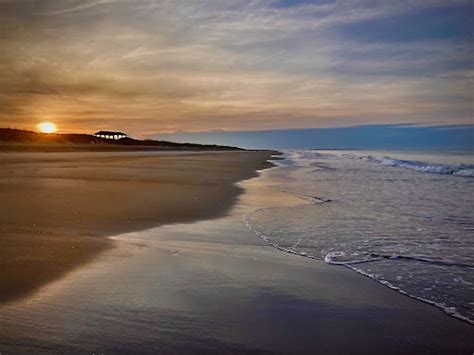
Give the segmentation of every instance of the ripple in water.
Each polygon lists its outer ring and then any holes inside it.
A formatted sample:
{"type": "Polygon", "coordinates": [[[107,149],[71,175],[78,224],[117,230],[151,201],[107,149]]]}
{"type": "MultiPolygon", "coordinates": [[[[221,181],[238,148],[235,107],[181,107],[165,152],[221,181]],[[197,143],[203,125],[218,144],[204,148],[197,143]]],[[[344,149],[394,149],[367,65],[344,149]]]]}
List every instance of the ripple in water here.
{"type": "MultiPolygon", "coordinates": [[[[246,222],[255,233],[279,249],[335,264],[344,265],[407,295],[441,307],[449,314],[474,324],[474,217],[472,210],[474,203],[474,179],[456,171],[472,169],[472,164],[461,164],[423,163],[404,155],[403,159],[367,157],[356,153],[321,153],[313,151],[292,151],[286,153],[286,160],[281,163],[289,174],[289,183],[275,188],[304,197],[308,203],[286,208],[268,208],[255,211],[246,216],[246,222]],[[387,161],[401,161],[401,164],[388,164],[387,161]],[[413,169],[414,165],[426,168],[413,169]]],[[[448,158],[439,156],[439,162],[448,158]]]]}

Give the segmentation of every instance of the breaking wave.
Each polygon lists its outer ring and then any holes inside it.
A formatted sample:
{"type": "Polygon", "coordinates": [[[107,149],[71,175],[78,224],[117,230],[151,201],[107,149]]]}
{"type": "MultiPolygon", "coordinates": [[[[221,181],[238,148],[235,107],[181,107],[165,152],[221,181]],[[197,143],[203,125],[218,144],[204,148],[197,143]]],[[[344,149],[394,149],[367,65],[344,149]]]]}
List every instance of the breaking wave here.
{"type": "Polygon", "coordinates": [[[388,166],[397,167],[408,169],[421,172],[461,176],[466,177],[474,177],[474,164],[438,164],[416,161],[405,160],[401,160],[389,157],[378,157],[369,155],[367,156],[358,157],[364,161],[377,163],[388,166]]]}

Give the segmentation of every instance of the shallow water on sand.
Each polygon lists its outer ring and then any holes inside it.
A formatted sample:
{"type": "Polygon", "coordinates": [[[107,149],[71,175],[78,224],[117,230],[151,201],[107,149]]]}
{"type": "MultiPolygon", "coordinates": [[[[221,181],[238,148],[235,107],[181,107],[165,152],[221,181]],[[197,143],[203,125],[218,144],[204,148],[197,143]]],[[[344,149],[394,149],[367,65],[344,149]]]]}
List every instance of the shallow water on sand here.
{"type": "Polygon", "coordinates": [[[229,353],[247,352],[349,353],[429,353],[473,349],[474,329],[468,325],[448,317],[434,308],[400,295],[372,281],[340,267],[328,265],[278,251],[256,236],[245,226],[243,218],[248,212],[265,207],[286,207],[301,204],[301,198],[267,188],[285,182],[286,171],[279,169],[264,171],[262,177],[246,181],[242,185],[246,190],[232,210],[223,218],[186,224],[174,224],[144,231],[116,236],[117,247],[91,263],[44,287],[27,299],[0,306],[0,353],[31,352],[176,353],[214,352],[229,353]]]}
{"type": "Polygon", "coordinates": [[[251,214],[247,219],[251,228],[268,242],[281,249],[331,263],[344,265],[403,293],[438,306],[449,314],[474,324],[474,215],[472,209],[474,205],[474,157],[472,153],[449,152],[444,154],[425,152],[304,151],[288,151],[281,165],[292,180],[275,188],[306,198],[306,203],[290,207],[262,209],[251,214]]]}

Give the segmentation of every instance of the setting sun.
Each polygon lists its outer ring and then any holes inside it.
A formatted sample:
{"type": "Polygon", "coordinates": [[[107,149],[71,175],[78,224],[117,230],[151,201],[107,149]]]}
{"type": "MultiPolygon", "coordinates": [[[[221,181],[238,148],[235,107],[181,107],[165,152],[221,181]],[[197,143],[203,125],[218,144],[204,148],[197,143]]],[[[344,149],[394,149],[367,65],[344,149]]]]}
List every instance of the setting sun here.
{"type": "Polygon", "coordinates": [[[54,123],[50,122],[41,122],[43,123],[39,123],[37,127],[43,133],[52,133],[56,132],[56,126],[54,123]]]}

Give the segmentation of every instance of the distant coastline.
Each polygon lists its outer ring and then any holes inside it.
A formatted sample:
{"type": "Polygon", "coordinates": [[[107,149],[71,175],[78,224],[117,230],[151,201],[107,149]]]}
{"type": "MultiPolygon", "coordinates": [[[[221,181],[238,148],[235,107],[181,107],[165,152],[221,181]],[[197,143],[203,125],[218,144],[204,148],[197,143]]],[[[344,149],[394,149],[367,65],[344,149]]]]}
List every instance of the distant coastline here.
{"type": "Polygon", "coordinates": [[[223,145],[208,144],[178,143],[168,141],[147,139],[148,140],[139,140],[128,137],[116,140],[102,138],[89,134],[49,134],[9,128],[0,128],[0,151],[48,152],[71,151],[178,151],[237,151],[244,150],[241,148],[223,145]]]}

